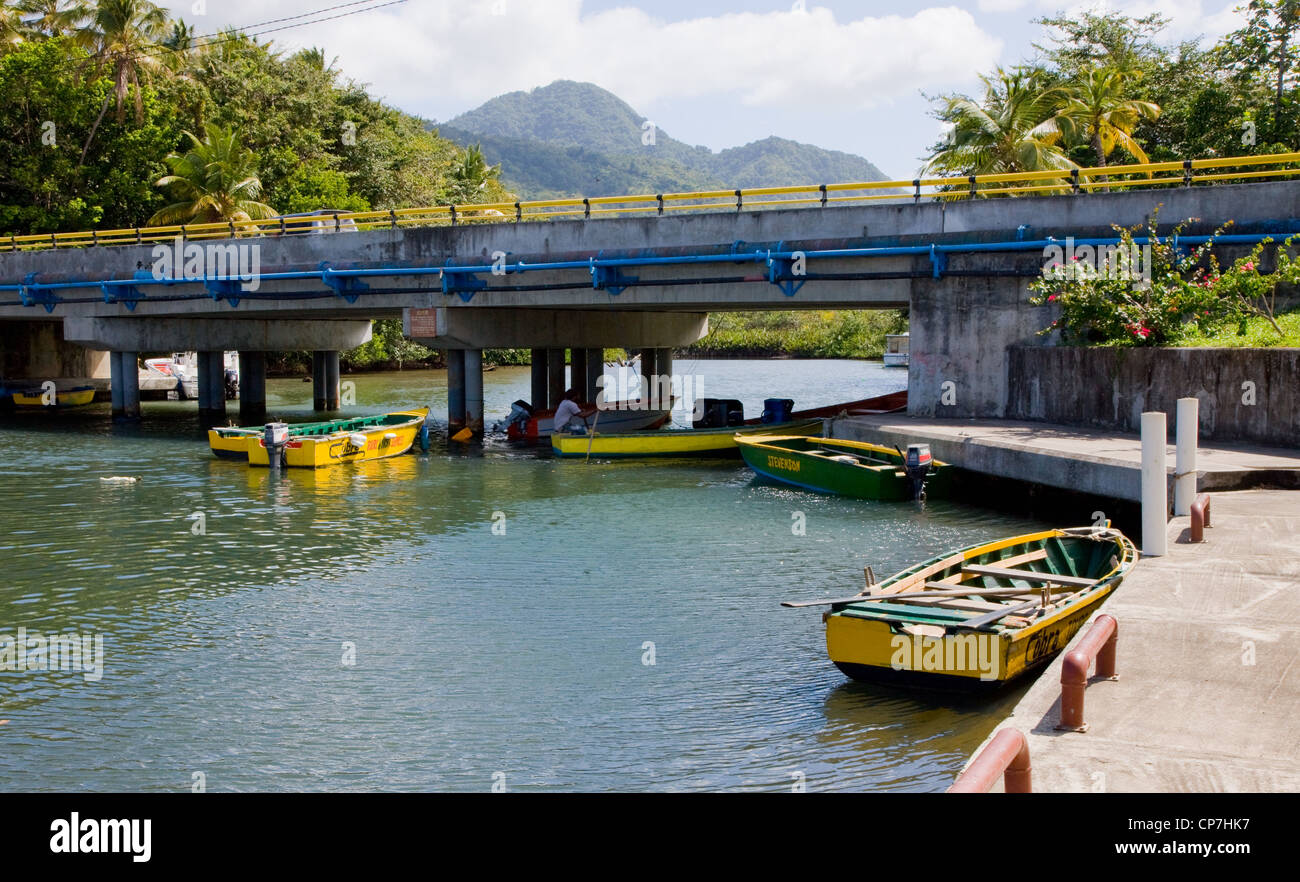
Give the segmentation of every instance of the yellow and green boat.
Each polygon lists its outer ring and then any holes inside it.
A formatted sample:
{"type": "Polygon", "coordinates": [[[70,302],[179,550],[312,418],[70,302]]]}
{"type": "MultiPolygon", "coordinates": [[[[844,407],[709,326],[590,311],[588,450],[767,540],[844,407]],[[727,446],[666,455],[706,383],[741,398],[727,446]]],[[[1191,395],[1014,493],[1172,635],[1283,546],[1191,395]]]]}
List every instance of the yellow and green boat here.
{"type": "Polygon", "coordinates": [[[998,687],[1048,663],[1120,584],[1139,558],[1132,541],[1108,526],[1049,530],[975,545],[930,559],[867,587],[858,595],[821,601],[783,603],[786,607],[831,606],[823,616],[828,656],[841,671],[855,679],[940,689],[986,689],[998,687]]]}
{"type": "Polygon", "coordinates": [[[64,390],[56,390],[52,399],[46,402],[44,391],[38,389],[12,392],[12,399],[15,406],[25,408],[32,408],[53,407],[64,408],[84,406],[93,402],[95,394],[94,386],[83,385],[64,390]]]}
{"type": "MultiPolygon", "coordinates": [[[[346,462],[362,461],[396,455],[409,450],[428,415],[428,407],[364,417],[295,424],[289,426],[283,458],[286,466],[314,468],[346,462]]],[[[210,450],[220,458],[247,460],[250,465],[270,465],[264,439],[265,427],[215,427],[209,430],[210,450]]]]}
{"type": "Polygon", "coordinates": [[[765,425],[759,428],[730,427],[673,431],[650,431],[619,433],[569,434],[551,434],[551,441],[554,454],[563,457],[584,457],[588,455],[603,458],[689,457],[721,457],[738,455],[739,445],[736,439],[740,436],[777,431],[790,435],[817,435],[822,430],[822,419],[812,419],[779,424],[765,425]]]}
{"type": "MultiPolygon", "coordinates": [[[[248,461],[250,444],[255,445],[265,436],[264,426],[252,427],[210,427],[208,434],[210,449],[218,458],[248,461]]],[[[352,433],[391,424],[394,414],[379,414],[374,416],[288,424],[288,434],[290,438],[302,435],[319,436],[342,432],[352,433]]],[[[404,415],[418,411],[398,412],[403,418],[394,421],[402,422],[409,418],[404,415]]]]}
{"type": "Polygon", "coordinates": [[[918,497],[922,483],[925,494],[946,493],[951,479],[952,466],[930,459],[927,447],[917,468],[909,468],[906,455],[894,448],[843,439],[817,438],[786,434],[758,434],[737,435],[736,439],[745,462],[760,476],[812,491],[876,500],[906,500],[918,497]]]}

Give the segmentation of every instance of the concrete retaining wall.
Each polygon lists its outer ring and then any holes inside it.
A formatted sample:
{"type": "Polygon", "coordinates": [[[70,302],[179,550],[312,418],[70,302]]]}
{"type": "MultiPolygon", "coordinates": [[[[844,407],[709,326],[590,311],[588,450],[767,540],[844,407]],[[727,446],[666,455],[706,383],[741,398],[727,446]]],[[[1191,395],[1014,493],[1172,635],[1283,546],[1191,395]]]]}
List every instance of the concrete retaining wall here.
{"type": "Polygon", "coordinates": [[[24,379],[39,380],[67,378],[105,378],[109,376],[108,353],[65,341],[62,321],[50,321],[0,322],[0,379],[24,379]]]}
{"type": "Polygon", "coordinates": [[[1018,345],[1008,348],[1007,418],[1139,431],[1142,411],[1166,411],[1172,438],[1177,398],[1198,397],[1201,438],[1225,441],[1245,441],[1284,447],[1300,447],[1300,349],[1140,349],[1018,345]]]}

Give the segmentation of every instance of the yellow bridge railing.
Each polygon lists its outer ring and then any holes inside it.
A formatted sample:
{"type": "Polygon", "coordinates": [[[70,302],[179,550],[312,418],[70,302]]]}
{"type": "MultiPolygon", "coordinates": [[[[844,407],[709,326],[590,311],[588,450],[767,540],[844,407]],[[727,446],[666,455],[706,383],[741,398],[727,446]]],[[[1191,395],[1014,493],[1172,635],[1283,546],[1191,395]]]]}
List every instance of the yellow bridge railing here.
{"type": "Polygon", "coordinates": [[[947,200],[1002,196],[1084,193],[1099,190],[1178,186],[1300,176],[1300,153],[1287,153],[1014,173],[778,187],[440,206],[296,216],[237,222],[203,223],[0,237],[0,253],[74,247],[144,244],[172,241],[178,235],[188,240],[310,234],[324,232],[423,226],[493,223],[667,213],[869,203],[874,201],[947,200]]]}

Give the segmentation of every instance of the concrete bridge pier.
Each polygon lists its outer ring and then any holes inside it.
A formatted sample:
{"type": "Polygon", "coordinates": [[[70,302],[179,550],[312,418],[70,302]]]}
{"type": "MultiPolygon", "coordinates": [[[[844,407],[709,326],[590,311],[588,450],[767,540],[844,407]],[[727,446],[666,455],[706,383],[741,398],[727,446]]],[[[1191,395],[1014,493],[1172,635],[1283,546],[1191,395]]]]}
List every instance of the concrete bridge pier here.
{"type": "Polygon", "coordinates": [[[548,348],[547,353],[548,365],[547,400],[539,405],[534,401],[534,407],[553,408],[557,407],[567,389],[566,378],[565,348],[548,348]]]}
{"type": "Polygon", "coordinates": [[[529,401],[535,407],[544,407],[548,392],[548,349],[533,347],[531,351],[531,388],[529,401]]]}
{"type": "Polygon", "coordinates": [[[465,349],[449,349],[447,353],[448,415],[449,436],[453,436],[466,426],[466,368],[465,349]]]}
{"type": "Polygon", "coordinates": [[[226,413],[224,371],[224,350],[213,350],[198,352],[198,370],[199,416],[201,425],[205,427],[226,424],[226,413]]]}
{"type": "Polygon", "coordinates": [[[338,350],[315,350],[313,354],[313,409],[317,411],[337,411],[340,407],[340,374],[338,350]]]}
{"type": "Polygon", "coordinates": [[[112,402],[112,418],[117,419],[137,419],[141,417],[139,382],[138,353],[129,351],[112,351],[110,355],[110,383],[112,402]]]}
{"type": "Polygon", "coordinates": [[[604,347],[586,349],[585,392],[586,400],[595,402],[601,389],[597,382],[604,373],[604,347]]]}
{"type": "Polygon", "coordinates": [[[266,366],[265,353],[260,351],[239,351],[240,380],[240,398],[239,417],[241,425],[257,425],[265,423],[266,413],[266,366]]]}
{"type": "Polygon", "coordinates": [[[463,350],[464,390],[464,423],[473,435],[475,440],[481,440],[484,432],[484,405],[482,355],[482,350],[478,349],[463,350]]]}

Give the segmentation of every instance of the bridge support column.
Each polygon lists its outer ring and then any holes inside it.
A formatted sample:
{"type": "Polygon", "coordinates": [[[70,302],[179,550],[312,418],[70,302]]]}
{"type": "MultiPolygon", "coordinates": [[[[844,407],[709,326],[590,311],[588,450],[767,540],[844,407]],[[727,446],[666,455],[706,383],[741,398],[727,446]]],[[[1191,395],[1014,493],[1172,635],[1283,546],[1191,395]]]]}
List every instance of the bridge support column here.
{"type": "Polygon", "coordinates": [[[121,366],[120,352],[116,351],[109,352],[110,360],[111,415],[115,419],[121,418],[124,414],[124,398],[123,377],[121,366]]]}
{"type": "MultiPolygon", "coordinates": [[[[570,349],[570,378],[569,385],[585,394],[588,357],[588,349],[580,347],[575,347],[570,349]]],[[[583,397],[585,401],[593,400],[583,397]]]]}
{"type": "Polygon", "coordinates": [[[545,407],[553,409],[558,406],[566,390],[565,379],[565,348],[549,348],[548,353],[548,393],[545,407]]]}
{"type": "Polygon", "coordinates": [[[604,372],[604,348],[591,348],[586,350],[585,400],[595,402],[601,391],[598,381],[604,372]]]}
{"type": "Polygon", "coordinates": [[[313,409],[317,411],[334,411],[339,409],[340,403],[339,378],[339,350],[318,350],[313,353],[313,409]]]}
{"type": "Polygon", "coordinates": [[[640,350],[640,375],[641,379],[640,392],[640,399],[646,402],[645,406],[649,406],[648,402],[657,372],[656,367],[656,355],[658,350],[653,348],[645,348],[640,350]]]}
{"type": "Polygon", "coordinates": [[[226,421],[225,389],[224,376],[224,351],[202,351],[198,353],[199,416],[202,426],[223,425],[226,421]]]}
{"type": "Polygon", "coordinates": [[[465,349],[449,349],[447,353],[448,417],[449,436],[454,435],[466,426],[466,366],[465,349]]]}
{"type": "Polygon", "coordinates": [[[118,353],[122,383],[122,399],[123,411],[122,416],[126,419],[139,419],[141,415],[138,353],[133,351],[123,351],[118,353]]]}
{"type": "Polygon", "coordinates": [[[548,350],[544,348],[531,348],[531,381],[530,402],[534,408],[545,408],[548,395],[548,350]]]}
{"type": "Polygon", "coordinates": [[[482,358],[482,350],[478,349],[464,350],[464,393],[465,427],[471,431],[475,439],[481,439],[484,431],[484,404],[482,358]]]}
{"type": "Polygon", "coordinates": [[[265,423],[266,411],[266,380],[265,353],[260,351],[239,351],[240,397],[239,418],[241,425],[257,425],[265,423]]]}

